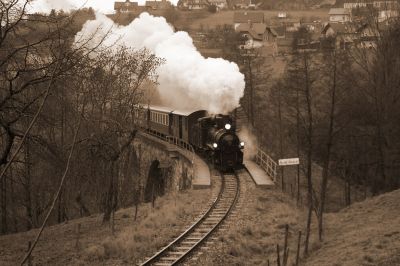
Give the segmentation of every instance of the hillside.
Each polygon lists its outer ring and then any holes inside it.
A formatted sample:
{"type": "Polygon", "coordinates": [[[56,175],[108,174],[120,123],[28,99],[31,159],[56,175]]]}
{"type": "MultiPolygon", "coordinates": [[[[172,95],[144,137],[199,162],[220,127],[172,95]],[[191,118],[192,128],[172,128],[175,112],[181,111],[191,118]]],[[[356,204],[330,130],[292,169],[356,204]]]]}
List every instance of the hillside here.
{"type": "MultiPolygon", "coordinates": [[[[400,265],[400,190],[396,190],[352,205],[335,214],[330,214],[326,215],[326,240],[321,246],[315,246],[311,255],[307,260],[305,265],[341,265],[345,266],[364,265],[400,265]]],[[[318,243],[315,239],[313,242],[318,243]]]]}
{"type": "MultiPolygon", "coordinates": [[[[47,227],[32,254],[32,265],[135,265],[139,260],[151,255],[188,227],[209,202],[211,190],[191,190],[175,194],[172,193],[156,200],[155,208],[151,208],[151,203],[144,203],[140,205],[136,221],[134,218],[135,212],[134,208],[121,209],[115,213],[114,235],[109,225],[102,225],[102,215],[94,214],[89,217],[71,220],[61,224],[47,227]]],[[[0,236],[0,266],[7,266],[18,265],[26,252],[28,246],[28,242],[33,240],[39,229],[34,229],[26,232],[0,236]]]]}

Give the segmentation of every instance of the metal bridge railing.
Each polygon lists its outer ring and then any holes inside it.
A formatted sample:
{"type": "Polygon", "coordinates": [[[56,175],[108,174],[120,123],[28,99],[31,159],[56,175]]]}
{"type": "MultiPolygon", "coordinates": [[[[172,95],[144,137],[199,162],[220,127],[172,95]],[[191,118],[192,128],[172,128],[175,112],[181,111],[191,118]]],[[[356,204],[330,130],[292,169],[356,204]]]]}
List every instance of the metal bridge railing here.
{"type": "Polygon", "coordinates": [[[191,163],[194,164],[195,160],[195,153],[194,149],[192,145],[179,138],[172,136],[166,136],[155,131],[146,130],[145,133],[162,140],[179,147],[180,148],[184,151],[186,156],[191,159],[191,163]]]}
{"type": "Polygon", "coordinates": [[[175,145],[181,148],[188,153],[186,154],[191,157],[191,163],[194,164],[195,158],[195,153],[194,149],[192,145],[188,143],[183,140],[173,136],[166,136],[166,139],[168,143],[175,145]]]}
{"type": "Polygon", "coordinates": [[[275,181],[277,173],[277,163],[267,154],[263,151],[261,149],[257,148],[257,153],[255,158],[255,162],[262,167],[271,178],[275,181]]]}

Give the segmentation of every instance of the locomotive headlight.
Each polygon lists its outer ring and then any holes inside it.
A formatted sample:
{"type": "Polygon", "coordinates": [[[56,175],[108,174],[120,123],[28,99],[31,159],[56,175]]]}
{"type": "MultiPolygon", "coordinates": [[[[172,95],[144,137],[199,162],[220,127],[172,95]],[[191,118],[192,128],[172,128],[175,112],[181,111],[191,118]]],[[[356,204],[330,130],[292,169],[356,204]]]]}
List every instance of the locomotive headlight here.
{"type": "Polygon", "coordinates": [[[216,148],[218,147],[218,144],[217,143],[213,143],[213,147],[216,148]]]}
{"type": "Polygon", "coordinates": [[[243,148],[245,143],[244,142],[240,142],[240,147],[242,147],[243,148]]]}
{"type": "Polygon", "coordinates": [[[231,128],[231,126],[228,122],[226,125],[225,123],[225,128],[226,130],[230,130],[231,128]]]}

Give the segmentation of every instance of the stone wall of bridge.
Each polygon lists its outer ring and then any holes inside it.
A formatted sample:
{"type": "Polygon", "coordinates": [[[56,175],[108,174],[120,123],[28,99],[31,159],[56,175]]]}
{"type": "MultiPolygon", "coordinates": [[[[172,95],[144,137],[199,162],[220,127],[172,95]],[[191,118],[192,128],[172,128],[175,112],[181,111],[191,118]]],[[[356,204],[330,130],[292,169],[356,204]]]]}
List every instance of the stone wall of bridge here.
{"type": "Polygon", "coordinates": [[[133,143],[123,155],[119,178],[120,186],[122,194],[128,196],[132,194],[136,194],[140,191],[141,202],[146,198],[145,191],[148,195],[149,185],[156,180],[158,184],[162,184],[162,193],[167,193],[191,188],[194,172],[194,168],[191,159],[181,153],[177,147],[150,135],[138,133],[133,143]],[[156,171],[150,169],[156,165],[156,171]]]}

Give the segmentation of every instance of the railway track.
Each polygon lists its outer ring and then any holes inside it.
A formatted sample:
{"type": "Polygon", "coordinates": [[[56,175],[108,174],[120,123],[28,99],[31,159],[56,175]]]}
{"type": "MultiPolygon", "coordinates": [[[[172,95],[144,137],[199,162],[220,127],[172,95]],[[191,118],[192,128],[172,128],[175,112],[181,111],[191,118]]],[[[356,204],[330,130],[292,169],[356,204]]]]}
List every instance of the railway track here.
{"type": "Polygon", "coordinates": [[[237,174],[224,174],[220,173],[222,179],[220,190],[218,195],[208,210],[188,229],[164,248],[140,265],[153,265],[160,266],[175,265],[182,262],[194,253],[194,251],[198,250],[202,245],[219,227],[232,211],[239,198],[240,188],[240,182],[237,174]]]}

